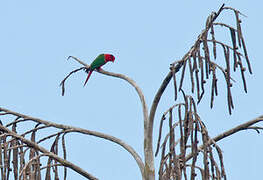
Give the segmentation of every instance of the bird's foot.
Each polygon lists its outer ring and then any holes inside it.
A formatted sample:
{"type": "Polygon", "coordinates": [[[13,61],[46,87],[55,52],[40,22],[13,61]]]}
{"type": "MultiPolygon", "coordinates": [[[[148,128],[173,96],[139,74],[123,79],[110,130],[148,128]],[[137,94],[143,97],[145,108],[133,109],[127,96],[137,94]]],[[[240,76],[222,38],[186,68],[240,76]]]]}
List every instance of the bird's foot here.
{"type": "Polygon", "coordinates": [[[87,74],[90,70],[90,68],[84,68],[84,70],[87,74]]]}
{"type": "Polygon", "coordinates": [[[96,71],[99,71],[104,70],[100,67],[96,69],[98,70],[96,71]]]}

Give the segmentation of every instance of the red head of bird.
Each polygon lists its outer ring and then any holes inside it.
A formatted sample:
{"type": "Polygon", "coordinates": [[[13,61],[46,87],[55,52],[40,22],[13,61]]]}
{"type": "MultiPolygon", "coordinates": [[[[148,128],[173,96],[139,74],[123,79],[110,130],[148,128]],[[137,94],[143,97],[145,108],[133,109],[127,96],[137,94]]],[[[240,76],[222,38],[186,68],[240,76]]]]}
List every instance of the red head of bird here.
{"type": "Polygon", "coordinates": [[[114,62],[115,58],[113,55],[109,54],[104,54],[105,60],[106,63],[110,61],[114,62]]]}

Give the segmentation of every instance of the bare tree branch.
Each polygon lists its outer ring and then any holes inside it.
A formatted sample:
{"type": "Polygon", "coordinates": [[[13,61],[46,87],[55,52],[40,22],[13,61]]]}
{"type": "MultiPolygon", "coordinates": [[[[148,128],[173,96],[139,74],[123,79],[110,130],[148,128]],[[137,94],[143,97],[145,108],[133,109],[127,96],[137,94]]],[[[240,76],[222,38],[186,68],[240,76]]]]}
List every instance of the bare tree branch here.
{"type": "MultiPolygon", "coordinates": [[[[240,131],[250,129],[255,129],[251,127],[253,125],[262,121],[263,121],[263,115],[255,119],[249,121],[245,123],[239,125],[235,127],[220,134],[212,139],[211,139],[206,143],[208,144],[212,144],[214,142],[220,141],[220,140],[232,135],[240,131]]],[[[193,154],[189,154],[186,158],[186,161],[190,160],[193,156],[193,154]]],[[[198,151],[201,151],[204,147],[204,145],[200,145],[202,146],[198,147],[198,151]]]]}
{"type": "MultiPolygon", "coordinates": [[[[142,105],[144,122],[144,145],[145,165],[145,170],[148,172],[145,172],[145,174],[146,180],[148,176],[150,176],[154,178],[154,160],[152,144],[152,138],[149,138],[153,135],[151,134],[149,134],[148,128],[149,130],[148,123],[148,108],[146,104],[144,95],[143,95],[142,91],[135,81],[125,75],[117,73],[109,72],[101,69],[98,71],[99,70],[94,70],[100,73],[118,78],[122,79],[126,81],[135,88],[136,91],[140,99],[142,105]]],[[[88,65],[79,59],[73,56],[68,57],[71,58],[72,58],[81,64],[85,66],[83,67],[89,68],[89,65],[88,65]]],[[[64,86],[64,82],[62,80],[61,84],[63,88],[64,86]]]]}
{"type": "MultiPolygon", "coordinates": [[[[51,152],[50,152],[44,148],[33,142],[15,133],[2,125],[0,125],[0,128],[2,131],[7,133],[13,137],[14,137],[20,140],[26,144],[30,147],[32,147],[37,150],[41,151],[41,152],[46,154],[48,156],[56,160],[65,166],[70,168],[80,174],[89,179],[93,180],[97,180],[97,178],[96,178],[79,167],[66,160],[61,158],[55,154],[51,152]]],[[[2,108],[1,109],[2,111],[2,108]]]]}
{"type": "Polygon", "coordinates": [[[210,23],[209,21],[208,23],[208,27],[204,30],[202,32],[198,37],[195,43],[194,44],[187,53],[183,56],[182,60],[176,62],[171,64],[174,66],[174,71],[170,70],[165,78],[162,83],[155,96],[150,110],[149,121],[149,134],[152,134],[153,128],[154,118],[156,111],[158,105],[161,97],[166,88],[170,81],[173,76],[172,72],[177,73],[183,65],[185,61],[191,57],[194,53],[196,49],[199,45],[202,40],[203,37],[211,27],[213,22],[214,22],[223,9],[224,5],[225,4],[223,4],[216,14],[212,13],[211,16],[213,16],[210,23]]]}
{"type": "MultiPolygon", "coordinates": [[[[34,121],[34,122],[43,124],[49,127],[54,127],[60,129],[62,129],[65,133],[70,132],[78,132],[82,134],[90,135],[104,139],[115,143],[121,146],[126,150],[133,156],[139,167],[143,176],[144,169],[144,165],[140,157],[133,148],[121,140],[115,137],[102,133],[94,131],[92,131],[84,129],[66,125],[54,123],[49,121],[41,120],[43,119],[36,118],[18,113],[7,109],[3,108],[0,107],[0,111],[6,112],[15,116],[20,117],[27,120],[34,121]]],[[[45,153],[47,152],[41,151],[45,153]]]]}

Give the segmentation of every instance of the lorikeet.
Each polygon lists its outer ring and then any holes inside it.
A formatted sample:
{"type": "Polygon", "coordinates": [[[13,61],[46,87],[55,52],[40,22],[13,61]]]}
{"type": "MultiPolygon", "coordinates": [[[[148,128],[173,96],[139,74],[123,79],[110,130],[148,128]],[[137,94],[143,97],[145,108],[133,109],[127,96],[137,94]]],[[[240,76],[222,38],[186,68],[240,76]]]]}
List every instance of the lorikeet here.
{"type": "Polygon", "coordinates": [[[99,54],[101,55],[97,56],[95,60],[91,63],[90,67],[86,69],[86,71],[88,74],[87,78],[84,84],[84,86],[85,86],[92,73],[95,69],[99,70],[101,67],[102,66],[108,62],[110,61],[114,62],[115,58],[113,55],[109,54],[99,54]]]}

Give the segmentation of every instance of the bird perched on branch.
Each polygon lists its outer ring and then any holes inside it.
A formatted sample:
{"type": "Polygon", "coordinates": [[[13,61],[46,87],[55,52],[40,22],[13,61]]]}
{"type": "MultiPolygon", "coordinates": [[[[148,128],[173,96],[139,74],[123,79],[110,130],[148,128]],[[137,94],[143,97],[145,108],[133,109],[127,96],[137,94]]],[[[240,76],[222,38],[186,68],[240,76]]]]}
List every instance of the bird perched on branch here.
{"type": "Polygon", "coordinates": [[[84,84],[84,86],[85,86],[90,77],[92,73],[95,69],[99,70],[101,67],[102,66],[108,62],[110,61],[114,62],[115,58],[113,55],[109,54],[100,54],[100,55],[96,57],[96,58],[91,64],[89,68],[86,68],[86,73],[87,71],[88,75],[84,84]]]}

